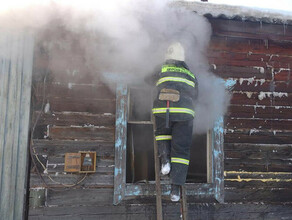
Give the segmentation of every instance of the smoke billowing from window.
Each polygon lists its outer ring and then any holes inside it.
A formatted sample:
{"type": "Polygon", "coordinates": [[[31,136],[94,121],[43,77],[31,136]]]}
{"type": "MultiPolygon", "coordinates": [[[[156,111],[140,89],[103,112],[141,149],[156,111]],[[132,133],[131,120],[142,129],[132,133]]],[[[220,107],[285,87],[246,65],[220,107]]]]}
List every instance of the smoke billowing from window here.
{"type": "Polygon", "coordinates": [[[164,54],[168,45],[174,41],[180,41],[186,49],[186,62],[197,77],[199,82],[199,98],[196,108],[196,115],[194,131],[198,133],[203,132],[212,127],[216,118],[225,112],[230,98],[225,91],[224,85],[219,83],[220,80],[208,71],[209,67],[206,53],[211,33],[211,27],[206,19],[186,9],[167,5],[170,1],[162,0],[129,0],[67,1],[46,1],[19,1],[23,3],[5,7],[0,12],[0,27],[16,31],[20,29],[31,30],[35,32],[37,41],[36,45],[46,51],[51,71],[67,77],[72,75],[90,73],[95,81],[101,80],[107,83],[126,82],[132,84],[142,83],[145,76],[153,73],[154,69],[164,61],[164,54]]]}

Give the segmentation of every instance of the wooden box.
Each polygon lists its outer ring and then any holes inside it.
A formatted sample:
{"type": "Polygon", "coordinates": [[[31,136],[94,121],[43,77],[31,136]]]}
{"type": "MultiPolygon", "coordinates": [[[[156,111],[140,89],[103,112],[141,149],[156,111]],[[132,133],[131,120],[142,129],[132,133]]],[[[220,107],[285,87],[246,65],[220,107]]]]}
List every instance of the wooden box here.
{"type": "Polygon", "coordinates": [[[90,151],[80,151],[77,153],[66,153],[65,156],[65,162],[64,171],[66,172],[70,172],[75,173],[73,172],[84,173],[92,173],[96,172],[96,152],[90,151]],[[92,165],[88,166],[84,166],[84,161],[86,157],[90,160],[92,165]]]}

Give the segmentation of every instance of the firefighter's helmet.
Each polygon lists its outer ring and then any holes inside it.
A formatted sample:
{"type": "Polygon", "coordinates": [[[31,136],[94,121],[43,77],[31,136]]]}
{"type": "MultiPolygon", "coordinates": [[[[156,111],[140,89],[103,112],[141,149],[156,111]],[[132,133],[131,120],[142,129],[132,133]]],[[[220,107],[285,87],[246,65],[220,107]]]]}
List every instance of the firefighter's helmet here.
{"type": "Polygon", "coordinates": [[[169,60],[169,59],[181,61],[185,61],[185,54],[183,46],[179,42],[175,42],[171,44],[168,48],[165,56],[165,60],[169,60]]]}

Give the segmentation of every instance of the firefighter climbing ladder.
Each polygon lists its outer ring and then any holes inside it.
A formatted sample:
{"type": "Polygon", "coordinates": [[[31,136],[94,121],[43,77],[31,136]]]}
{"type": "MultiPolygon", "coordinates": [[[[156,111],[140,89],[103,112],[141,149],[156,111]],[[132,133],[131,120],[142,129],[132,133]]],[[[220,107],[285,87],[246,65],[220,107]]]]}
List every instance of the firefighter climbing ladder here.
{"type": "MultiPolygon", "coordinates": [[[[155,133],[154,136],[154,155],[155,169],[155,173],[156,193],[156,204],[157,220],[163,220],[162,203],[162,193],[160,175],[160,164],[158,154],[158,148],[157,143],[155,140],[155,133]]],[[[181,205],[180,209],[181,213],[181,218],[182,220],[186,220],[188,219],[187,214],[188,214],[187,207],[186,195],[185,190],[185,186],[181,187],[181,197],[180,201],[181,205]]],[[[157,130],[156,129],[155,120],[153,116],[152,120],[153,124],[153,131],[157,130]]]]}

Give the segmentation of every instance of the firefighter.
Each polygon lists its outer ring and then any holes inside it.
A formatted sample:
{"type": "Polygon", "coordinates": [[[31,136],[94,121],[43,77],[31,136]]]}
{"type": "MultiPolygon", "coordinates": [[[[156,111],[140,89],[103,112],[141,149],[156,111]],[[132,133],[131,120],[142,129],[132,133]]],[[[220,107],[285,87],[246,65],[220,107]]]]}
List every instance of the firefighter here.
{"type": "Polygon", "coordinates": [[[194,107],[198,94],[198,85],[196,77],[194,75],[189,69],[185,62],[185,52],[183,46],[178,42],[173,42],[168,48],[165,58],[165,62],[162,66],[159,73],[157,73],[152,80],[156,81],[157,94],[153,104],[152,114],[154,114],[156,126],[155,136],[158,146],[158,152],[160,160],[162,175],[170,174],[171,188],[171,201],[178,201],[180,198],[180,186],[185,185],[190,156],[190,150],[192,139],[193,123],[194,115],[195,117],[194,107]]]}

